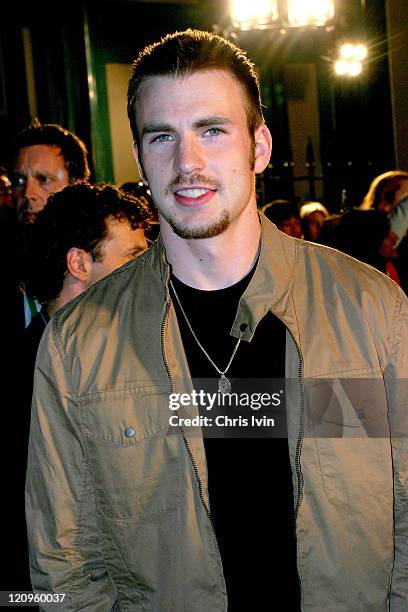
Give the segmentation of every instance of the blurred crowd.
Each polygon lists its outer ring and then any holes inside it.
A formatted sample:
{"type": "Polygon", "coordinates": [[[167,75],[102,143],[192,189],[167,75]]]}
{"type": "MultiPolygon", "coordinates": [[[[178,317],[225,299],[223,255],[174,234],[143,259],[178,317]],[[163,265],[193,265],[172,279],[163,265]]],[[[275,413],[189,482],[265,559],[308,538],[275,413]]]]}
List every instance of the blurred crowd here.
{"type": "Polygon", "coordinates": [[[407,292],[408,288],[408,172],[397,170],[390,170],[376,177],[369,186],[366,194],[361,203],[354,207],[334,214],[321,202],[298,202],[280,199],[275,200],[262,207],[262,212],[282,231],[291,236],[326,245],[344,252],[359,260],[376,268],[390,277],[407,292]]]}
{"type": "Polygon", "coordinates": [[[91,185],[86,145],[73,133],[56,124],[41,124],[37,121],[16,135],[10,158],[10,168],[1,168],[0,189],[0,224],[3,271],[3,306],[6,310],[9,330],[13,329],[18,337],[32,332],[32,325],[41,332],[52,313],[104,275],[144,251],[157,234],[158,220],[148,191],[142,183],[127,183],[120,188],[113,185],[91,185]]]}

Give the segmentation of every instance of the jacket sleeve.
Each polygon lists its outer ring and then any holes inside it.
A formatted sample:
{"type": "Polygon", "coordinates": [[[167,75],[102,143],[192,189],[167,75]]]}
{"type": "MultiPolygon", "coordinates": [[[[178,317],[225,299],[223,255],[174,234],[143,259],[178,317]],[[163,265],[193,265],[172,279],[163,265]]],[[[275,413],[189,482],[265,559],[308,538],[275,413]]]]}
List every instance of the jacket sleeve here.
{"type": "Polygon", "coordinates": [[[390,598],[390,612],[403,612],[408,610],[408,298],[400,291],[394,315],[391,355],[385,374],[389,404],[389,419],[391,431],[394,479],[394,521],[395,549],[390,598]]]}
{"type": "Polygon", "coordinates": [[[107,611],[115,608],[117,597],[116,590],[108,575],[101,552],[96,515],[94,493],[81,438],[79,408],[71,389],[69,373],[56,346],[52,321],[44,333],[38,353],[35,375],[30,434],[26,487],[26,512],[30,560],[30,571],[33,589],[37,593],[65,593],[64,602],[50,606],[42,604],[42,610],[54,609],[65,610],[107,611]]]}

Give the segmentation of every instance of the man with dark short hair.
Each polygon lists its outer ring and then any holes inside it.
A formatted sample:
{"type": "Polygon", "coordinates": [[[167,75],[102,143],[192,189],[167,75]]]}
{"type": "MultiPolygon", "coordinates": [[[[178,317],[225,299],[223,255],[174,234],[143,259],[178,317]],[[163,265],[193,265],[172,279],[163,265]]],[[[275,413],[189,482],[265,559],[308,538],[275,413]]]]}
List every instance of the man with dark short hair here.
{"type": "Polygon", "coordinates": [[[41,307],[25,289],[21,277],[23,275],[21,257],[30,228],[37,215],[45,206],[49,197],[69,185],[88,180],[90,176],[86,147],[82,140],[73,133],[57,124],[42,124],[36,119],[26,128],[17,133],[12,144],[10,176],[16,214],[9,218],[6,237],[7,249],[13,252],[14,269],[11,274],[11,288],[6,289],[7,296],[6,300],[11,305],[5,308],[5,314],[1,317],[13,322],[14,334],[16,338],[20,338],[22,332],[29,324],[41,307]]]}
{"type": "Polygon", "coordinates": [[[13,163],[11,176],[18,219],[23,224],[32,223],[38,213],[45,205],[49,196],[70,184],[88,180],[90,175],[85,144],[72,132],[56,124],[42,124],[36,120],[28,127],[17,134],[13,144],[13,163]]]}
{"type": "Polygon", "coordinates": [[[263,120],[257,75],[244,52],[217,35],[190,30],[170,35],[143,50],[135,62],[128,90],[128,113],[133,133],[135,155],[160,215],[161,236],[145,254],[92,287],[54,316],[40,347],[35,383],[26,499],[33,587],[38,592],[66,593],[65,609],[213,612],[261,610],[359,612],[407,608],[407,442],[400,416],[406,413],[408,395],[399,391],[408,373],[408,310],[406,297],[387,277],[336,251],[284,235],[256,209],[255,175],[265,170],[271,154],[271,135],[263,120]],[[238,427],[225,427],[222,436],[207,435],[215,409],[203,400],[213,398],[220,406],[235,395],[251,401],[246,413],[239,404],[221,418],[238,422],[238,427]],[[258,412],[261,380],[281,385],[273,396],[284,411],[258,412]],[[245,436],[245,420],[257,415],[267,423],[264,436],[245,436]],[[283,417],[288,436],[273,437],[274,421],[283,417]],[[206,380],[216,391],[205,396],[206,380]]]}

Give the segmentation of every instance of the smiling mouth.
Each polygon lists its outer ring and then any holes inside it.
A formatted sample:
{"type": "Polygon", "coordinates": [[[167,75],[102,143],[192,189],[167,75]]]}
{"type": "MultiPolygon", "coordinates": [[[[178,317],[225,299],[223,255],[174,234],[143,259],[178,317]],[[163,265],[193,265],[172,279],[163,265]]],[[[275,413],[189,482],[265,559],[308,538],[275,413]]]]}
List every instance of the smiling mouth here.
{"type": "Polygon", "coordinates": [[[173,194],[175,199],[178,204],[184,207],[192,208],[199,207],[210,202],[213,198],[217,192],[217,189],[214,189],[202,187],[186,187],[176,190],[173,194]]]}
{"type": "Polygon", "coordinates": [[[186,189],[182,189],[175,192],[176,195],[186,198],[193,199],[199,198],[211,191],[214,191],[209,189],[203,188],[188,188],[186,189]]]}

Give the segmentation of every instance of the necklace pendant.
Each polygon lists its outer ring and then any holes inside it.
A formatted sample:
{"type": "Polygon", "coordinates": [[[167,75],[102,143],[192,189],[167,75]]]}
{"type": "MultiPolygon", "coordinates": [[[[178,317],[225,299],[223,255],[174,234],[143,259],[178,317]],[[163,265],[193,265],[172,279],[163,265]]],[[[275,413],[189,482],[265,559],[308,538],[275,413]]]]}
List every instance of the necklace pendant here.
{"type": "Polygon", "coordinates": [[[231,383],[227,377],[223,374],[221,374],[221,376],[218,382],[218,389],[220,393],[225,394],[230,393],[231,389],[231,383]]]}

